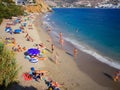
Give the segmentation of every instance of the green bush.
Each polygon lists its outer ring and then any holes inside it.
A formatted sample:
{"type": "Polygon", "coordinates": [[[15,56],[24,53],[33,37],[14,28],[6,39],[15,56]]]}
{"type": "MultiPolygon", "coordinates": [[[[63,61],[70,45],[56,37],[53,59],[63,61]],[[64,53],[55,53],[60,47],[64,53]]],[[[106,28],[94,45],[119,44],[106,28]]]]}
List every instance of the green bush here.
{"type": "Polygon", "coordinates": [[[13,17],[11,16],[19,16],[24,14],[24,10],[23,7],[15,5],[15,3],[11,0],[1,0],[0,3],[0,24],[3,18],[7,18],[6,19],[13,17]]]}
{"type": "Polygon", "coordinates": [[[0,42],[0,54],[1,56],[4,46],[4,44],[0,42]]]}
{"type": "Polygon", "coordinates": [[[11,51],[10,51],[5,47],[4,46],[4,45],[0,43],[0,86],[3,86],[8,87],[8,85],[9,85],[15,81],[17,76],[18,70],[15,57],[15,53],[11,51]]]}

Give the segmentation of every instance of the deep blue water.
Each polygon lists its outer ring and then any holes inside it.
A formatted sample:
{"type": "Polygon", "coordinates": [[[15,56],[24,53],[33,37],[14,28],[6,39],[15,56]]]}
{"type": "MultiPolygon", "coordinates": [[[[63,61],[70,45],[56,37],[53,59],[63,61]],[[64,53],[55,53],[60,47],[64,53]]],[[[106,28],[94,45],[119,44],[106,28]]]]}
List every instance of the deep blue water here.
{"type": "MultiPolygon", "coordinates": [[[[46,18],[47,23],[52,27],[54,31],[58,33],[61,32],[63,33],[64,38],[72,43],[85,52],[90,54],[101,60],[101,61],[110,64],[112,64],[111,62],[108,63],[106,59],[107,57],[108,61],[111,60],[120,64],[120,9],[98,9],[90,8],[92,9],[84,8],[54,8],[52,13],[48,14],[48,15],[46,18]]],[[[119,67],[120,69],[120,65],[113,64],[112,67],[113,66],[119,67]]]]}

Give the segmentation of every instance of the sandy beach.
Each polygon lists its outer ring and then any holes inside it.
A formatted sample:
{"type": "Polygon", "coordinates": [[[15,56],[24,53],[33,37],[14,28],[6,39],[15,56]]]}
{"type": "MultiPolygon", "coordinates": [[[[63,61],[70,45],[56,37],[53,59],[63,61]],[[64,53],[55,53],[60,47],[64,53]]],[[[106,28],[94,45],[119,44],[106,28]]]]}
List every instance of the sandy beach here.
{"type": "MultiPolygon", "coordinates": [[[[14,85],[9,89],[12,90],[45,90],[47,89],[47,85],[45,84],[44,80],[42,80],[39,82],[32,80],[28,81],[24,80],[23,75],[23,73],[28,72],[29,72],[31,67],[34,67],[35,69],[46,70],[48,71],[48,76],[46,77],[52,78],[52,80],[56,81],[61,84],[65,84],[61,87],[59,88],[62,90],[120,90],[120,83],[116,82],[114,82],[112,78],[113,78],[115,72],[118,71],[118,70],[105,64],[100,62],[93,57],[81,51],[78,51],[77,59],[75,60],[74,61],[73,54],[73,48],[75,47],[68,42],[65,42],[64,47],[65,45],[64,50],[59,47],[60,46],[55,46],[54,52],[52,54],[51,51],[51,44],[55,44],[56,43],[52,41],[50,42],[47,41],[50,37],[46,31],[48,30],[43,30],[44,25],[42,21],[42,17],[43,15],[33,14],[34,18],[30,18],[30,20],[27,20],[27,25],[25,28],[26,31],[27,29],[27,33],[13,34],[12,37],[14,37],[16,39],[17,45],[21,45],[23,47],[25,46],[27,49],[32,48],[36,48],[36,46],[34,45],[42,43],[46,46],[46,50],[45,54],[46,60],[40,60],[36,63],[32,63],[28,61],[30,60],[25,59],[24,51],[20,52],[15,52],[16,54],[17,63],[20,68],[18,75],[18,79],[19,83],[14,85]],[[33,38],[34,41],[33,42],[29,41],[27,41],[25,37],[28,32],[29,35],[33,38]],[[58,59],[60,63],[58,64],[55,63],[55,55],[56,51],[58,54],[58,59]],[[32,28],[34,29],[30,30],[28,25],[31,24],[32,21],[32,28]]],[[[10,34],[5,32],[4,30],[7,23],[5,19],[1,25],[0,24],[1,31],[0,36],[3,38],[7,37],[11,37],[11,36],[10,34]]],[[[20,24],[15,24],[17,25],[13,26],[12,27],[13,30],[19,28],[20,26],[20,24]]],[[[23,20],[26,17],[22,17],[23,20]]],[[[8,47],[11,48],[11,46],[8,47]]]]}

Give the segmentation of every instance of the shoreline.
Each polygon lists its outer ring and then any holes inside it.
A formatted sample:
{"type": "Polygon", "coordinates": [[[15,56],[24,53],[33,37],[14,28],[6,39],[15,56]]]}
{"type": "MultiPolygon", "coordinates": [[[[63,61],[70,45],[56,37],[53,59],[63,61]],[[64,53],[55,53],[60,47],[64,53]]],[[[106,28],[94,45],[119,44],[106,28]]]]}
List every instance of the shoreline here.
{"type": "Polygon", "coordinates": [[[43,24],[41,22],[43,16],[40,16],[40,18],[40,20],[35,22],[41,23],[39,26],[35,26],[38,28],[41,26],[41,27],[43,28],[41,29],[37,29],[40,36],[44,38],[43,40],[42,38],[42,42],[45,44],[49,45],[48,48],[49,48],[52,46],[49,44],[54,43],[55,47],[55,52],[58,52],[60,55],[59,54],[60,64],[56,65],[54,61],[53,56],[52,57],[49,53],[48,57],[49,61],[45,63],[48,65],[46,69],[50,68],[49,69],[50,72],[51,70],[51,77],[54,77],[57,81],[61,83],[65,83],[65,87],[61,88],[61,90],[72,90],[70,89],[75,90],[79,90],[81,88],[83,90],[87,90],[85,89],[93,88],[91,89],[98,88],[95,90],[108,90],[106,89],[110,87],[105,87],[100,85],[92,80],[91,80],[89,76],[79,69],[76,63],[73,59],[74,58],[70,56],[65,52],[66,51],[57,46],[56,45],[54,41],[51,36],[47,33],[47,30],[45,30],[44,24],[43,24]],[[48,37],[49,38],[51,38],[51,42],[47,42],[48,37]],[[86,84],[89,83],[87,87],[85,87],[83,86],[86,82],[86,84]],[[49,68],[49,64],[51,67],[51,64],[54,68],[54,69],[50,67],[49,68]],[[52,73],[53,70],[54,70],[56,71],[52,73]],[[42,27],[41,25],[41,24],[44,26],[42,27]],[[82,84],[83,87],[81,87],[82,84]],[[69,68],[71,67],[72,69],[69,68]],[[52,65],[51,63],[52,61],[52,65]],[[72,68],[71,66],[72,64],[72,68]],[[79,81],[78,79],[79,77],[79,81]],[[91,86],[92,84],[92,88],[91,86]],[[63,57],[60,57],[61,56],[63,57]],[[84,78],[81,78],[82,77],[84,78]]]}
{"type": "MultiPolygon", "coordinates": [[[[119,71],[119,69],[115,67],[110,65],[107,63],[105,63],[99,60],[95,57],[87,53],[82,51],[83,50],[78,49],[78,54],[79,52],[77,59],[76,61],[75,59],[75,62],[79,69],[81,71],[88,75],[89,77],[97,83],[105,87],[108,87],[112,89],[113,90],[114,87],[116,89],[114,90],[119,90],[120,88],[120,87],[117,83],[115,86],[113,79],[114,75],[115,72],[119,71]]],[[[66,53],[67,54],[72,58],[73,58],[73,48],[77,46],[74,45],[70,42],[65,40],[63,48],[64,48],[64,50],[66,53]]],[[[62,49],[60,46],[58,40],[57,43],[55,39],[54,39],[55,37],[58,38],[56,36],[52,36],[51,37],[57,48],[62,49]]],[[[52,33],[51,35],[53,35],[52,33]]]]}
{"type": "MultiPolygon", "coordinates": [[[[85,73],[86,74],[93,80],[97,83],[103,86],[107,87],[111,87],[111,88],[115,86],[113,85],[114,83],[113,79],[114,75],[115,72],[119,71],[119,69],[117,69],[105,63],[101,62],[95,58],[95,57],[88,54],[80,50],[78,50],[78,52],[77,59],[75,60],[77,67],[78,65],[79,70],[85,73]]],[[[70,46],[66,49],[66,53],[71,56],[72,58],[73,58],[73,54],[72,56],[71,55],[71,53],[68,53],[73,51],[69,49],[72,48],[76,47],[75,46],[68,42],[67,41],[65,46],[70,46]]],[[[118,87],[116,84],[116,87],[120,88],[119,84],[118,87]]]]}
{"type": "MultiPolygon", "coordinates": [[[[76,41],[72,40],[67,37],[64,37],[63,35],[64,41],[65,41],[73,45],[75,45],[73,46],[79,49],[77,50],[79,50],[94,57],[95,58],[97,58],[95,59],[110,66],[119,70],[120,70],[120,62],[117,60],[119,60],[117,56],[117,59],[113,58],[106,54],[104,53],[106,52],[102,53],[104,52],[99,52],[99,49],[98,52],[96,48],[96,50],[92,47],[91,47],[87,44],[83,42],[80,42],[80,45],[78,41],[76,41]]],[[[50,25],[50,21],[46,21],[51,18],[48,17],[48,18],[45,17],[49,16],[49,12],[44,18],[45,19],[44,22],[46,26],[46,28],[49,27],[53,29],[52,31],[51,29],[52,34],[51,35],[53,39],[56,43],[57,46],[59,46],[59,41],[58,43],[59,39],[59,35],[58,31],[61,32],[63,32],[59,30],[55,31],[54,32],[54,27],[53,28],[51,23],[50,25]]],[[[55,28],[59,28],[60,27],[55,27],[55,28]]],[[[55,26],[57,25],[53,25],[55,26]]],[[[67,45],[63,45],[65,46],[67,45]]],[[[66,48],[68,47],[64,47],[66,48]]],[[[52,21],[51,22],[52,24],[52,21]]]]}
{"type": "MultiPolygon", "coordinates": [[[[79,55],[78,53],[77,57],[78,58],[74,61],[78,67],[79,69],[79,70],[83,72],[87,75],[98,84],[103,86],[106,87],[115,88],[113,87],[119,88],[119,89],[115,89],[115,90],[119,90],[120,89],[120,87],[119,84],[114,85],[115,82],[113,81],[114,73],[120,70],[109,65],[98,60],[93,56],[86,53],[80,50],[78,50],[79,55]]],[[[73,58],[73,53],[72,55],[73,49],[75,46],[69,42],[65,41],[65,46],[68,47],[64,50],[66,53],[67,54],[72,58],[73,58]]],[[[59,46],[56,47],[60,48],[59,46]]]]}

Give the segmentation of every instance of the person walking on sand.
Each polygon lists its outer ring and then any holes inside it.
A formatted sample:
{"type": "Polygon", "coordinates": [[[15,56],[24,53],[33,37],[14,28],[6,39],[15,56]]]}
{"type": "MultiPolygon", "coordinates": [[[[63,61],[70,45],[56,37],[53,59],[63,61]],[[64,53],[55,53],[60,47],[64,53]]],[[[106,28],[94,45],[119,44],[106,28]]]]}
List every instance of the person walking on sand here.
{"type": "Polygon", "coordinates": [[[51,43],[51,48],[52,54],[54,51],[55,46],[52,44],[51,43]]]}
{"type": "Polygon", "coordinates": [[[78,52],[78,51],[75,47],[73,52],[74,54],[74,59],[76,59],[78,52]]]}
{"type": "Polygon", "coordinates": [[[54,59],[55,57],[55,63],[58,64],[59,64],[58,58],[59,60],[59,55],[56,51],[55,55],[54,59]]]}

